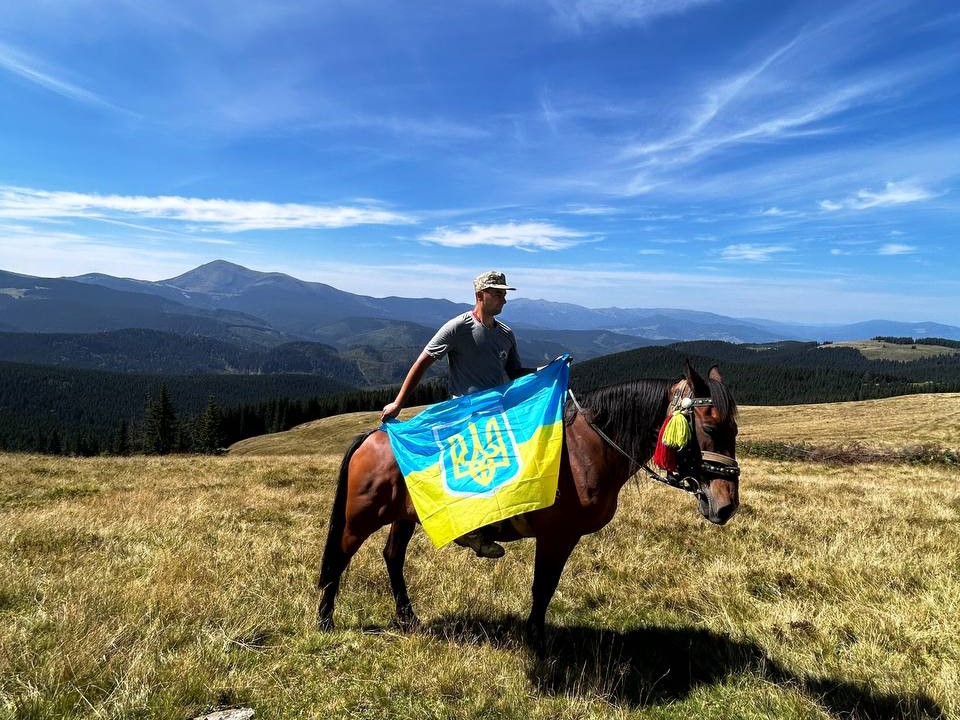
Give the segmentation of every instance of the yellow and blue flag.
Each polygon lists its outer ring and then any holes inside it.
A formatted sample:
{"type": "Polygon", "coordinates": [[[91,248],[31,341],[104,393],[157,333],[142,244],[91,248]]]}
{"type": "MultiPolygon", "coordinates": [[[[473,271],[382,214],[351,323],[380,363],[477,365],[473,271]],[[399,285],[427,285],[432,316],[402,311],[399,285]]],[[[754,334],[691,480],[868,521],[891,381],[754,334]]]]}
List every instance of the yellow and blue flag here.
{"type": "Polygon", "coordinates": [[[563,434],[563,410],[569,374],[568,355],[564,355],[535,373],[494,388],[436,404],[406,422],[391,420],[383,425],[425,532],[437,548],[479,527],[520,514],[552,505],[556,498],[563,434]]]}

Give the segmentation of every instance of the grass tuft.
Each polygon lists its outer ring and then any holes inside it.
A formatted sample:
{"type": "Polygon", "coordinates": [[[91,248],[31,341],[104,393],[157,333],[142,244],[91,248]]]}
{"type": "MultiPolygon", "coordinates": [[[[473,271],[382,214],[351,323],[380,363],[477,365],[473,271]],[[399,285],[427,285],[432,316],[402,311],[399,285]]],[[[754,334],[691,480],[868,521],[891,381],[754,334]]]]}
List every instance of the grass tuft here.
{"type": "Polygon", "coordinates": [[[797,443],[777,441],[747,440],[738,444],[738,454],[744,457],[752,457],[778,461],[802,460],[840,465],[857,465],[869,463],[906,463],[926,465],[960,466],[960,451],[931,444],[913,445],[902,447],[872,447],[860,442],[832,445],[813,445],[805,442],[797,443]]]}

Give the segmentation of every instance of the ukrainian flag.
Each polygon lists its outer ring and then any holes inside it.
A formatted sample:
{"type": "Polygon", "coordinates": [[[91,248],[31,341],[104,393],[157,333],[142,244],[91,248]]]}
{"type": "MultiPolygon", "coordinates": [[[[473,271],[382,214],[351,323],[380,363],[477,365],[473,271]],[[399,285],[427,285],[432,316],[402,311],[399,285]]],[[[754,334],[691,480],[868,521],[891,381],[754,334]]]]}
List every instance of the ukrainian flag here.
{"type": "Polygon", "coordinates": [[[568,355],[563,355],[542,369],[501,386],[436,404],[406,422],[390,420],[381,427],[388,433],[393,450],[422,525],[437,548],[474,529],[523,513],[552,505],[556,498],[563,434],[563,410],[569,374],[568,355]]]}

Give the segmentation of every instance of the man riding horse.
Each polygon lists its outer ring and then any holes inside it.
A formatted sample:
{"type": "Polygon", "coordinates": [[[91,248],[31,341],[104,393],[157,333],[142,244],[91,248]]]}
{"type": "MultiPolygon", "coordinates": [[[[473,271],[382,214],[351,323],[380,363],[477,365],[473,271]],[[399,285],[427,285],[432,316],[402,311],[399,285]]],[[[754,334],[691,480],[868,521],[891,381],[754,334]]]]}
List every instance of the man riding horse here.
{"type": "MultiPolygon", "coordinates": [[[[511,541],[531,537],[535,542],[532,600],[526,634],[532,646],[543,650],[546,612],[568,558],[583,536],[597,532],[613,519],[622,487],[639,470],[696,498],[699,512],[709,522],[722,526],[738,511],[740,469],[736,459],[737,406],[716,365],[702,378],[688,362],[684,376],[678,379],[636,379],[591,391],[578,400],[571,395],[557,421],[562,429],[557,486],[548,503],[521,513],[517,521],[484,526],[481,535],[458,539],[482,556],[500,557],[504,550],[492,540],[511,541]],[[661,476],[649,468],[651,458],[666,474],[661,476]]],[[[318,579],[321,596],[317,612],[318,626],[332,629],[335,604],[343,574],[360,546],[380,527],[391,526],[383,552],[400,628],[415,628],[418,624],[404,577],[406,551],[417,525],[423,523],[387,433],[378,427],[358,435],[343,454],[318,579]]],[[[491,388],[476,395],[491,393],[505,374],[514,378],[534,372],[520,365],[512,332],[495,318],[505,304],[506,278],[499,272],[482,273],[475,281],[476,308],[444,325],[413,365],[395,401],[383,408],[382,420],[394,419],[430,364],[445,353],[450,357],[452,392],[458,394],[491,388]],[[467,358],[478,358],[491,375],[483,375],[467,358]]],[[[525,377],[509,387],[526,383],[525,377]]]]}
{"type": "MultiPolygon", "coordinates": [[[[535,371],[521,366],[514,333],[508,326],[496,318],[502,311],[505,304],[507,291],[517,289],[507,285],[504,273],[491,270],[480,274],[474,280],[475,305],[472,310],[452,318],[438,330],[411,367],[394,401],[385,406],[379,419],[384,422],[397,416],[403,407],[408,396],[418,384],[429,367],[437,360],[446,355],[449,363],[451,396],[457,397],[498,386],[506,379],[512,380],[535,371]]],[[[478,557],[498,558],[504,555],[503,547],[488,538],[483,527],[456,539],[457,544],[474,550],[478,557]]]]}

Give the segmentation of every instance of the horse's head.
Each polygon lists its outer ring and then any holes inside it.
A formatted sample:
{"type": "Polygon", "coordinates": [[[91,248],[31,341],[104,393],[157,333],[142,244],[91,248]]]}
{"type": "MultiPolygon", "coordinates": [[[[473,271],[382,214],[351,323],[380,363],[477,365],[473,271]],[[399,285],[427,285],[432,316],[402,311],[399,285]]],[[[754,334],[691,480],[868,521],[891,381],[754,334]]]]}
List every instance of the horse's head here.
{"type": "Polygon", "coordinates": [[[677,473],[685,485],[695,489],[701,514],[711,522],[722,525],[730,519],[739,507],[739,467],[736,460],[736,440],[737,434],[736,405],[715,365],[710,370],[706,381],[688,363],[685,377],[674,386],[673,395],[693,430],[686,445],[677,452],[677,473]]]}

